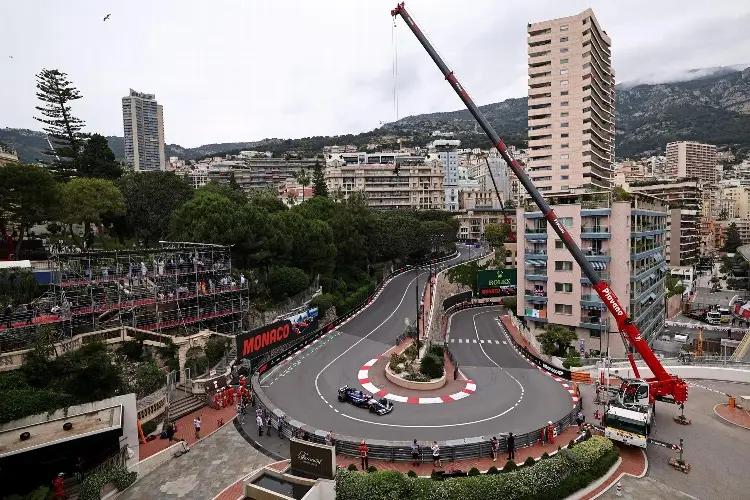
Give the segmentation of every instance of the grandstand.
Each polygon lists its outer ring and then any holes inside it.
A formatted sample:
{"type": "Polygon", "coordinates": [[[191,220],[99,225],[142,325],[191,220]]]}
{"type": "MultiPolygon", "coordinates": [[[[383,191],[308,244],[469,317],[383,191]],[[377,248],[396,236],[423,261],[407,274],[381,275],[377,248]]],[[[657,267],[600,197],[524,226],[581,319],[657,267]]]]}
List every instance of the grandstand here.
{"type": "Polygon", "coordinates": [[[31,304],[13,305],[13,315],[5,314],[0,329],[0,351],[5,352],[29,348],[37,337],[42,325],[47,325],[54,342],[62,341],[76,334],[119,326],[130,326],[140,330],[182,336],[206,329],[222,333],[235,334],[241,332],[250,304],[247,278],[240,274],[232,275],[230,246],[184,242],[161,242],[159,248],[52,254],[49,262],[52,278],[48,291],[31,304]]]}

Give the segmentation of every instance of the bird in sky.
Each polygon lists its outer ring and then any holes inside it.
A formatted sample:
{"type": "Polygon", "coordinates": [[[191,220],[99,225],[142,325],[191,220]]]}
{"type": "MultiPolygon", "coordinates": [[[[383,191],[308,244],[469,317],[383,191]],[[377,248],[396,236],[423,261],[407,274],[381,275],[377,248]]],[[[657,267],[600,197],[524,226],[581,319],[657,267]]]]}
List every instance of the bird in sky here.
{"type": "Polygon", "coordinates": [[[110,18],[111,14],[107,14],[103,19],[103,21],[107,21],[110,18]]]}

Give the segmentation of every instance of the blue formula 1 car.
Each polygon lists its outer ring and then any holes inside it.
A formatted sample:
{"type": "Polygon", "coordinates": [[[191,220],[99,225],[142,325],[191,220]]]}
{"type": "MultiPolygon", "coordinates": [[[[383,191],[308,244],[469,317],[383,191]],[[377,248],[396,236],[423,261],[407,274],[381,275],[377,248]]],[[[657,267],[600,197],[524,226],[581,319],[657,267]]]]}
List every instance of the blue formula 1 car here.
{"type": "Polygon", "coordinates": [[[358,391],[345,385],[338,390],[338,398],[339,402],[347,402],[360,408],[367,408],[372,413],[380,415],[384,415],[393,411],[393,404],[385,398],[379,400],[374,398],[370,395],[361,391],[358,391]]]}

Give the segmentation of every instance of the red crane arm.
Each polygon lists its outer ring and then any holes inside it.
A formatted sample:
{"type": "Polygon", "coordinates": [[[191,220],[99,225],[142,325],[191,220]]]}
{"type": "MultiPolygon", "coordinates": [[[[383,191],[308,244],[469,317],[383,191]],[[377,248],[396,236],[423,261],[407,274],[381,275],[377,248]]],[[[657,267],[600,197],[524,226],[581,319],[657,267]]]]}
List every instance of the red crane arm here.
{"type": "MultiPolygon", "coordinates": [[[[612,289],[599,276],[552,209],[530,179],[510,153],[504,143],[463,87],[406,10],[403,2],[390,12],[392,16],[401,16],[436,65],[496,148],[540,210],[547,221],[560,238],[614,318],[620,332],[624,332],[628,340],[642,357],[655,377],[648,380],[651,388],[652,397],[672,396],[678,402],[684,402],[687,397],[687,386],[684,381],[668,373],[643,338],[612,289]]],[[[637,374],[637,368],[631,353],[629,357],[634,370],[637,374]]]]}

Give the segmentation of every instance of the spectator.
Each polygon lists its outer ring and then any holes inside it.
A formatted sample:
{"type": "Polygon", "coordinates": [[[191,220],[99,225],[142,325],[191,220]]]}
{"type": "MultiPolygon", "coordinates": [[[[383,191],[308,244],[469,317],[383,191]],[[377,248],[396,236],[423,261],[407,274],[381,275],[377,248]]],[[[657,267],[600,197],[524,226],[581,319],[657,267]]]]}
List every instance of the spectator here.
{"type": "Polygon", "coordinates": [[[284,415],[278,415],[277,418],[277,427],[278,437],[282,439],[284,438],[283,433],[284,415]]]}
{"type": "Polygon", "coordinates": [[[55,479],[52,484],[53,494],[53,500],[65,500],[66,496],[64,488],[64,478],[65,474],[61,472],[55,479]]]}
{"type": "Polygon", "coordinates": [[[437,442],[438,441],[433,441],[433,446],[431,447],[433,459],[433,465],[436,467],[442,467],[442,465],[440,457],[440,448],[437,442]]]}
{"type": "Polygon", "coordinates": [[[326,434],[325,439],[325,444],[328,446],[333,446],[333,440],[332,431],[330,431],[326,434]]]}
{"type": "Polygon", "coordinates": [[[511,431],[506,439],[506,443],[508,452],[508,460],[513,460],[515,457],[515,437],[514,437],[512,432],[511,431]]]}
{"type": "Polygon", "coordinates": [[[266,434],[267,436],[271,436],[272,423],[272,419],[271,414],[269,411],[266,416],[266,434]]]}
{"type": "Polygon", "coordinates": [[[411,447],[412,461],[412,465],[417,466],[419,466],[421,462],[420,452],[420,448],[418,444],[417,439],[414,439],[412,444],[411,447]]]}
{"type": "Polygon", "coordinates": [[[491,455],[493,462],[496,462],[497,458],[498,448],[499,447],[497,437],[493,436],[491,440],[491,455]]]}
{"type": "Polygon", "coordinates": [[[195,437],[196,441],[200,439],[200,437],[201,419],[199,415],[194,420],[193,424],[194,422],[195,437]]]}

